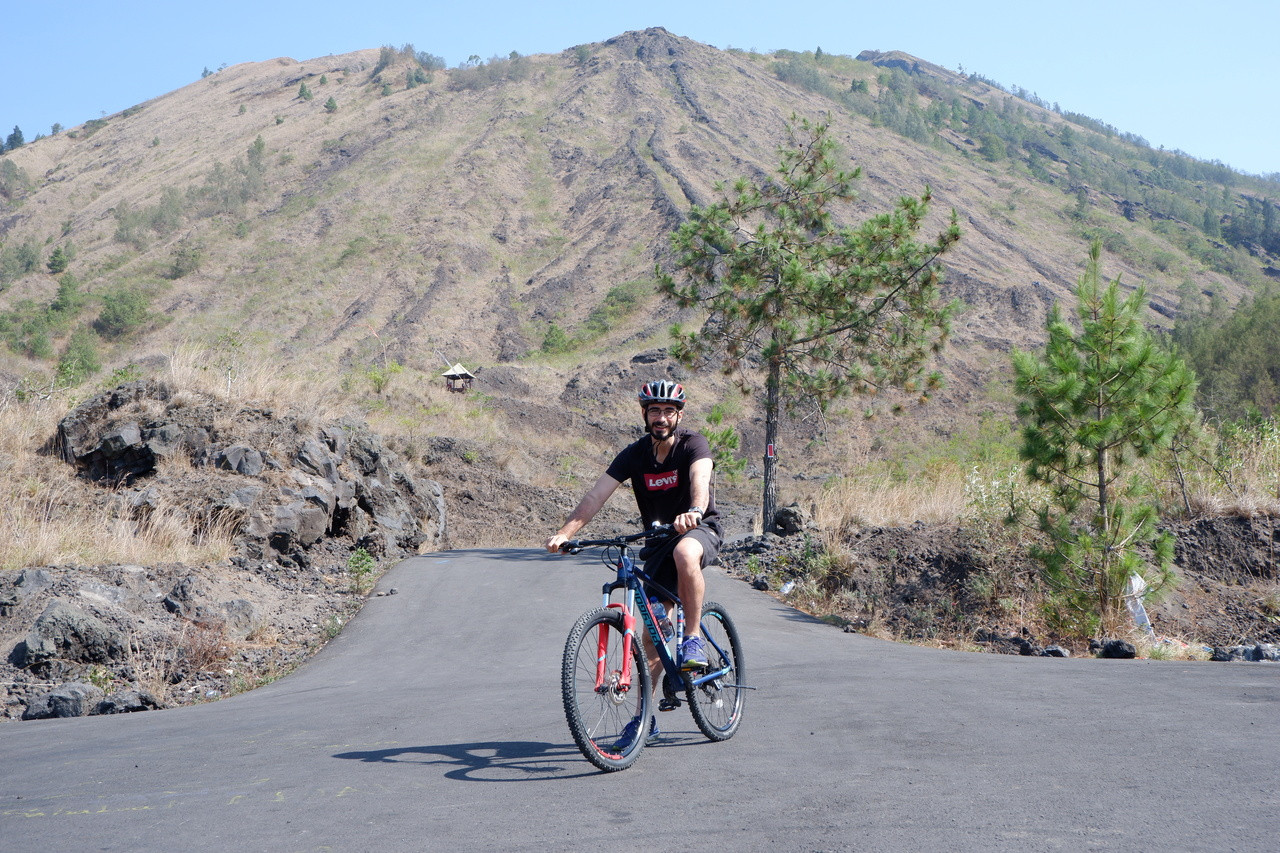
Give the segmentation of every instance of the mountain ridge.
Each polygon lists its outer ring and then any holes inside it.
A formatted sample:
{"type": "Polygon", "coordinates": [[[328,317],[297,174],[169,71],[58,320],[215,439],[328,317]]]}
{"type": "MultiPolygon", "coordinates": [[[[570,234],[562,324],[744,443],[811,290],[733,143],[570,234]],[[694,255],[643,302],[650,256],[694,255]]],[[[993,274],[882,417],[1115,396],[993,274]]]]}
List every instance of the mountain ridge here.
{"type": "MultiPolygon", "coordinates": [[[[552,325],[582,339],[575,356],[587,367],[661,346],[670,321],[689,318],[651,294],[592,338],[585,326],[619,285],[651,282],[653,267],[670,261],[665,237],[692,205],[710,201],[717,181],[767,176],[791,114],[827,119],[852,164],[863,166],[862,199],[844,216],[847,222],[887,209],[898,196],[933,189],[935,224],[956,208],[965,236],[947,259],[947,294],[965,303],[942,363],[952,410],[922,416],[939,423],[990,409],[987,388],[1001,374],[1009,347],[1037,345],[1050,303],[1069,299],[1088,241],[1065,213],[1072,196],[977,155],[978,142],[953,128],[939,130],[940,145],[922,145],[848,110],[824,94],[783,80],[777,65],[796,58],[789,51],[768,57],[713,48],[654,27],[560,52],[425,73],[411,55],[386,48],[300,61],[285,57],[234,66],[117,114],[5,154],[33,178],[31,190],[0,217],[4,245],[73,243],[78,257],[71,267],[96,299],[118,287],[144,292],[155,320],[106,348],[107,365],[135,362],[194,338],[210,345],[233,336],[264,359],[355,370],[391,360],[425,376],[442,360],[551,370],[559,384],[572,378],[576,366],[547,362],[539,351],[552,325]],[[158,210],[166,198],[183,200],[177,228],[134,227],[134,243],[120,240],[130,219],[158,210]],[[184,246],[200,255],[197,268],[180,276],[169,273],[184,246]]],[[[1156,324],[1174,317],[1189,282],[1231,305],[1248,293],[1248,285],[1195,263],[1163,236],[1134,226],[1105,191],[1081,187],[1096,229],[1114,235],[1122,250],[1105,255],[1105,274],[1147,286],[1156,324]],[[1166,256],[1166,272],[1143,259],[1152,252],[1166,256]]],[[[964,102],[980,112],[1020,109],[1049,134],[1076,134],[1060,116],[994,88],[896,51],[826,59],[886,98],[896,81],[883,69],[925,69],[936,84],[964,86],[964,102]]],[[[55,279],[39,270],[18,277],[0,297],[1,307],[53,299],[55,279]]],[[[50,362],[9,357],[0,362],[11,381],[50,362]]],[[[1061,157],[1044,167],[1066,179],[1072,163],[1061,157]]]]}

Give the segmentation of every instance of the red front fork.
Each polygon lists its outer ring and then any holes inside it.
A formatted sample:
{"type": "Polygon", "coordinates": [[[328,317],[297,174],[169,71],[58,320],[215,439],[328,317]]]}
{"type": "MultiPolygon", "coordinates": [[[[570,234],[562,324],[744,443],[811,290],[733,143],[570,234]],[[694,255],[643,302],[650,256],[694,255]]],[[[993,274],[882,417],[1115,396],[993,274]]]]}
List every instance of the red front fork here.
{"type": "MultiPolygon", "coordinates": [[[[622,614],[624,624],[623,653],[622,668],[615,686],[619,692],[627,692],[631,686],[633,662],[631,651],[636,621],[635,617],[622,603],[611,603],[607,607],[619,609],[622,614]]],[[[597,666],[595,685],[597,691],[602,690],[611,674],[606,671],[607,649],[610,625],[603,622],[599,627],[597,666]]]]}

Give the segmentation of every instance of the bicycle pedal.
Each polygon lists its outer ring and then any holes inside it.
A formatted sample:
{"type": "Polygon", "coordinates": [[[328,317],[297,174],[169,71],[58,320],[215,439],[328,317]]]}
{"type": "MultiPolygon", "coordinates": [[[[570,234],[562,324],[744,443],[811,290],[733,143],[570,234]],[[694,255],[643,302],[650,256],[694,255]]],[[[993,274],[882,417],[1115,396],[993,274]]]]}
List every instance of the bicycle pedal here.
{"type": "Polygon", "coordinates": [[[674,710],[680,707],[682,703],[680,699],[675,697],[665,697],[659,701],[658,710],[661,712],[665,712],[674,710]]]}

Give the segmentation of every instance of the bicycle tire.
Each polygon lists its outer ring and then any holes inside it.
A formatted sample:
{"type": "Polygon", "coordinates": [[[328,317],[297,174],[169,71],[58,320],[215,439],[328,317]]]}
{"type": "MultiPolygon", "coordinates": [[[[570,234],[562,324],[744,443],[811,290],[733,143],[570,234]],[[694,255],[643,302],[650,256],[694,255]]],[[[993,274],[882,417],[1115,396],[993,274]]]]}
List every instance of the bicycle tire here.
{"type": "Polygon", "coordinates": [[[567,722],[575,743],[586,759],[601,770],[616,771],[628,768],[636,761],[644,747],[652,714],[651,679],[639,641],[634,635],[631,640],[632,682],[626,691],[618,690],[616,682],[625,653],[623,617],[618,611],[600,608],[583,614],[572,628],[566,641],[562,663],[562,697],[567,722]],[[606,684],[601,689],[596,688],[600,630],[605,632],[605,657],[606,684]],[[636,717],[642,721],[634,738],[620,750],[615,748],[627,724],[636,717]]]}
{"type": "Polygon", "coordinates": [[[705,641],[712,638],[723,652],[723,656],[710,642],[703,642],[708,656],[709,672],[729,666],[729,673],[699,686],[694,686],[692,681],[702,673],[685,674],[686,694],[694,721],[701,732],[711,741],[723,741],[732,737],[741,722],[745,698],[745,671],[742,647],[737,629],[724,607],[716,602],[704,602],[701,622],[705,641]]]}

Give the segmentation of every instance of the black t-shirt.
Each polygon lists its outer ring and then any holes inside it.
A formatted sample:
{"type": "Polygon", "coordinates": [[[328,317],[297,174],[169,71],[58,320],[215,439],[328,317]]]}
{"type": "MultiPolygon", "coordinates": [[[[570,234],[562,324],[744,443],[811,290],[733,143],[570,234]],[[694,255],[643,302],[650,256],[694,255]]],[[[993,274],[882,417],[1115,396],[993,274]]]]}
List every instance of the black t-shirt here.
{"type": "MultiPolygon", "coordinates": [[[[698,459],[713,458],[707,438],[698,433],[680,427],[675,433],[675,445],[661,464],[656,460],[651,438],[647,435],[623,449],[615,458],[605,473],[620,483],[630,480],[637,504],[646,528],[656,523],[669,524],[692,505],[690,468],[698,459]]],[[[713,491],[709,488],[708,505],[704,507],[703,520],[717,535],[721,535],[713,491]]]]}

